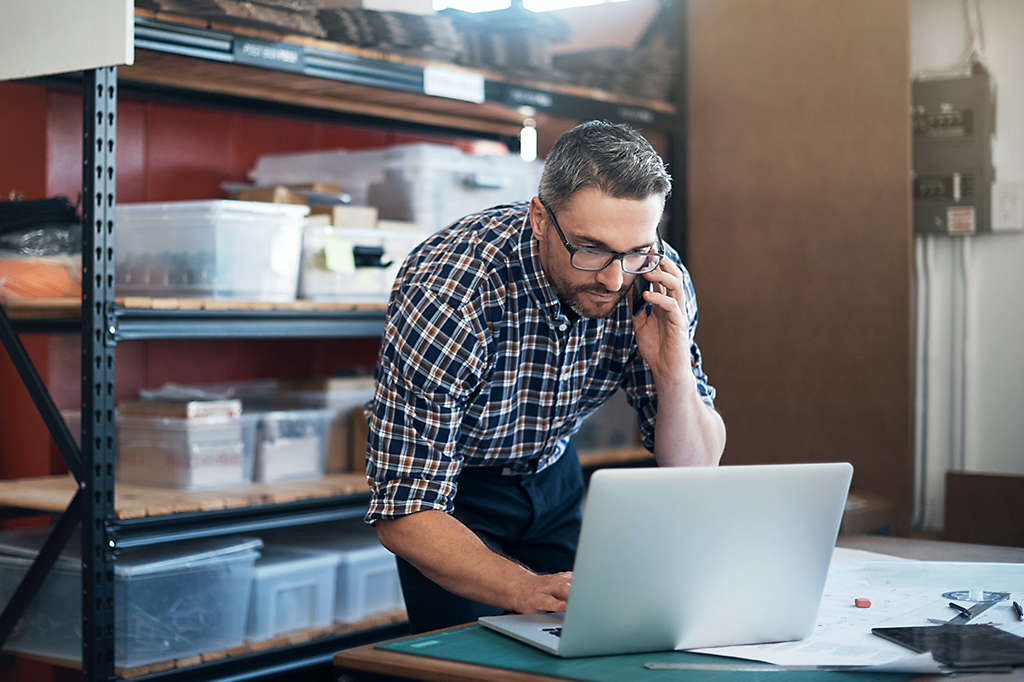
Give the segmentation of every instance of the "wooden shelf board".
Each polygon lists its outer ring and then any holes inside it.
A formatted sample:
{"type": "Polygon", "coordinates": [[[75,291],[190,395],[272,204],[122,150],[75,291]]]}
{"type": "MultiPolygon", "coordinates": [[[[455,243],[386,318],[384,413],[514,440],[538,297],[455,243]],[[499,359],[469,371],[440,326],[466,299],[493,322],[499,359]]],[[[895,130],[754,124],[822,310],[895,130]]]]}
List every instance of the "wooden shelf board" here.
{"type": "MultiPolygon", "coordinates": [[[[115,486],[115,514],[118,519],[134,519],[178,513],[216,510],[328,497],[366,493],[368,489],[365,475],[354,474],[331,474],[320,478],[268,483],[258,483],[242,486],[200,491],[187,491],[122,484],[115,486]]],[[[4,505],[50,512],[61,512],[66,508],[77,488],[74,478],[69,475],[43,477],[0,481],[0,505],[4,505]]]]}
{"type": "MultiPolygon", "coordinates": [[[[298,630],[280,635],[269,640],[258,642],[246,642],[240,646],[216,651],[202,653],[196,656],[129,668],[116,668],[115,672],[119,677],[127,679],[164,671],[179,669],[219,660],[308,642],[318,638],[348,634],[379,627],[401,623],[407,620],[407,613],[404,609],[379,613],[353,623],[335,623],[331,626],[298,630]]],[[[15,654],[22,657],[40,661],[61,667],[81,670],[81,661],[25,654],[15,654]]]]}
{"type": "MultiPolygon", "coordinates": [[[[137,48],[134,66],[119,67],[118,78],[125,81],[227,95],[346,113],[409,121],[426,125],[449,127],[505,136],[519,136],[523,117],[516,109],[493,103],[479,104],[297,74],[288,74],[266,69],[231,63],[226,63],[137,48]]],[[[539,114],[533,117],[541,125],[549,119],[539,114]]]]}
{"type": "MultiPolygon", "coordinates": [[[[478,73],[488,80],[509,83],[542,90],[606,102],[647,108],[673,115],[677,111],[671,102],[644,99],[566,83],[538,80],[514,78],[500,72],[416,58],[372,49],[362,48],[302,35],[286,33],[221,22],[213,22],[200,18],[177,14],[136,9],[135,16],[200,28],[205,28],[275,42],[283,42],[366,58],[423,67],[432,65],[478,73]]],[[[480,105],[470,104],[472,108],[480,105]]]]}

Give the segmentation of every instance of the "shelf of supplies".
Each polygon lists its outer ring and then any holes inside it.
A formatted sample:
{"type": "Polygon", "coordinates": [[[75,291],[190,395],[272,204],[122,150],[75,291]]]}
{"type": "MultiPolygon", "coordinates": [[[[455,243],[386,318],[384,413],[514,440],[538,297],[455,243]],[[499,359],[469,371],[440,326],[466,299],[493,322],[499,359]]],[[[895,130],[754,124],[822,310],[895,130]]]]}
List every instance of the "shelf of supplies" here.
{"type": "MultiPolygon", "coordinates": [[[[223,679],[239,670],[251,670],[254,664],[260,664],[261,675],[272,672],[260,659],[265,659],[271,666],[274,659],[281,659],[281,664],[274,667],[274,672],[283,672],[330,661],[337,650],[401,635],[407,623],[407,616],[404,609],[380,613],[352,623],[336,623],[327,627],[298,630],[262,642],[247,642],[235,648],[203,653],[197,656],[130,668],[116,668],[115,673],[120,678],[136,680],[207,679],[223,679]]],[[[62,667],[81,670],[80,661],[25,655],[25,657],[43,661],[62,667]]]]}
{"type": "MultiPolygon", "coordinates": [[[[378,337],[383,334],[386,308],[384,303],[294,301],[278,303],[207,299],[130,297],[119,297],[113,310],[113,337],[118,341],[151,339],[250,338],[378,337]]],[[[11,299],[3,305],[19,333],[57,333],[78,332],[81,301],[75,298],[56,299],[11,299]]]]}
{"type": "MultiPolygon", "coordinates": [[[[312,500],[319,504],[336,504],[340,500],[363,499],[369,491],[364,474],[347,474],[331,474],[316,478],[266,483],[260,483],[206,490],[189,491],[124,484],[118,484],[115,493],[115,520],[123,522],[140,519],[184,518],[184,513],[201,512],[213,519],[217,516],[212,513],[239,509],[284,511],[287,503],[299,504],[312,500]]],[[[60,512],[66,508],[77,488],[74,478],[70,474],[0,481],[0,505],[49,512],[60,512]]]]}
{"type": "Polygon", "coordinates": [[[611,465],[632,464],[646,464],[654,462],[653,455],[641,446],[636,446],[627,448],[616,448],[585,450],[579,452],[578,455],[581,467],[586,468],[594,468],[611,465]]]}
{"type": "Polygon", "coordinates": [[[523,106],[541,126],[547,116],[574,119],[606,118],[666,130],[676,123],[676,109],[668,102],[645,100],[562,83],[512,80],[501,74],[437,63],[306,37],[227,24],[213,23],[178,15],[136,9],[135,28],[136,64],[119,68],[119,78],[125,82],[249,98],[259,100],[517,137],[524,117],[523,106]],[[483,81],[483,102],[466,101],[424,94],[424,68],[441,68],[483,81]]]}

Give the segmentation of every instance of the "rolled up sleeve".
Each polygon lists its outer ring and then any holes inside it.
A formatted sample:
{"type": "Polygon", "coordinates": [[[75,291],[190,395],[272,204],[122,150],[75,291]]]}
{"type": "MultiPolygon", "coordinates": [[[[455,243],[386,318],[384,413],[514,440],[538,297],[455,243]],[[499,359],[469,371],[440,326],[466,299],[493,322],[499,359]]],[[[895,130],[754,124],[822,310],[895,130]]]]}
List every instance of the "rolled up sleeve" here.
{"type": "Polygon", "coordinates": [[[371,498],[366,523],[396,518],[431,508],[451,514],[462,461],[456,447],[461,422],[467,399],[479,385],[481,376],[480,339],[466,319],[462,308],[424,287],[410,286],[395,289],[389,309],[389,315],[375,376],[376,384],[375,395],[369,406],[369,434],[366,458],[366,472],[371,491],[371,498]]]}

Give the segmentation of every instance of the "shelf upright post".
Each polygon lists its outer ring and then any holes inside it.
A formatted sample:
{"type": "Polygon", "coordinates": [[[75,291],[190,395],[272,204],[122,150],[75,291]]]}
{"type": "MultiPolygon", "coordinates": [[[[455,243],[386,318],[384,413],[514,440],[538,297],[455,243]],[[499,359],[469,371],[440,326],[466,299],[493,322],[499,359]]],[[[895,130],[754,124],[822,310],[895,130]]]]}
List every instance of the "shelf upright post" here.
{"type": "Polygon", "coordinates": [[[114,380],[115,332],[113,311],[114,301],[114,248],[117,67],[104,67],[85,71],[83,78],[83,155],[82,356],[82,452],[85,475],[81,484],[85,497],[82,531],[82,668],[85,680],[106,680],[114,678],[114,599],[113,546],[108,543],[106,528],[108,520],[114,517],[114,434],[114,380]]]}

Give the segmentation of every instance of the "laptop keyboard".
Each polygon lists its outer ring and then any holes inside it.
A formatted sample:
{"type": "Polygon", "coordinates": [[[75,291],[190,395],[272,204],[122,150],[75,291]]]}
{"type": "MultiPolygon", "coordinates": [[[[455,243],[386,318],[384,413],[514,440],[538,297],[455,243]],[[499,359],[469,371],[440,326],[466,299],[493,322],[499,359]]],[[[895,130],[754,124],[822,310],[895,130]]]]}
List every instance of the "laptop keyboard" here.
{"type": "Polygon", "coordinates": [[[560,637],[562,633],[562,627],[558,626],[559,627],[554,627],[542,628],[542,631],[547,632],[553,635],[553,636],[560,637]]]}

